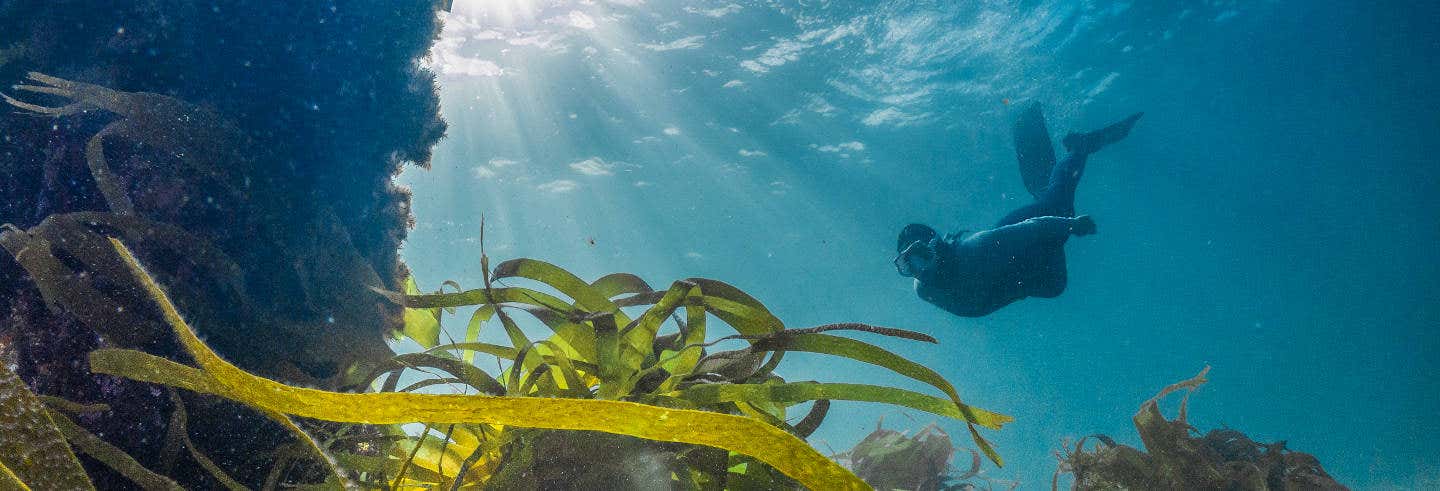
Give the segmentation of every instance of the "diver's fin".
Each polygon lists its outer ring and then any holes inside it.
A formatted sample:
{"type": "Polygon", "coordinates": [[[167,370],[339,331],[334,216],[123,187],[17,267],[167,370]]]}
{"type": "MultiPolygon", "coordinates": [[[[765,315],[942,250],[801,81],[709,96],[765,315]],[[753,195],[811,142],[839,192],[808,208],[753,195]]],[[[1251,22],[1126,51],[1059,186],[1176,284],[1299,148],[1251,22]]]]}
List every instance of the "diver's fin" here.
{"type": "Polygon", "coordinates": [[[1070,133],[1063,140],[1064,147],[1072,154],[1090,154],[1098,151],[1105,146],[1122,140],[1129,134],[1134,125],[1144,113],[1140,112],[1132,115],[1123,120],[1096,131],[1085,133],[1070,133]]]}
{"type": "Polygon", "coordinates": [[[1025,109],[1015,123],[1013,134],[1015,147],[1021,175],[1025,186],[1032,195],[1037,196],[1047,187],[1050,175],[1056,161],[1054,150],[1039,103],[1035,102],[1025,109]]]}

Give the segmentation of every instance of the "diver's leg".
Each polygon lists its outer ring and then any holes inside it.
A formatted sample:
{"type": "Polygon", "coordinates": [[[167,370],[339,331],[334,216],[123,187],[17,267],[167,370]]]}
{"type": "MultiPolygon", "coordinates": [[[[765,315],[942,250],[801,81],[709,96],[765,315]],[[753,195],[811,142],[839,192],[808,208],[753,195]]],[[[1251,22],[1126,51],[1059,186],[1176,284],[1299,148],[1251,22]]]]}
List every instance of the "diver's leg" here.
{"type": "Polygon", "coordinates": [[[1071,133],[1064,138],[1063,142],[1070,154],[1055,164],[1050,173],[1048,182],[1045,189],[1037,194],[1035,202],[1013,211],[998,222],[997,226],[1011,225],[1030,218],[1045,216],[1073,217],[1075,192],[1089,155],[1108,145],[1124,139],[1144,113],[1134,114],[1120,121],[1096,131],[1085,133],[1071,133]]]}
{"type": "Polygon", "coordinates": [[[1009,213],[996,222],[994,227],[998,228],[1013,225],[1028,219],[1044,216],[1048,215],[1043,212],[1044,206],[1037,201],[1018,208],[1009,213]]]}
{"type": "Polygon", "coordinates": [[[980,232],[971,236],[967,241],[981,241],[982,246],[999,253],[1004,257],[1024,255],[1025,251],[1038,247],[1051,246],[1062,246],[1071,235],[1081,236],[1094,234],[1097,230],[1095,222],[1087,215],[1076,217],[1044,216],[1027,219],[1015,224],[980,232]]]}
{"type": "Polygon", "coordinates": [[[1039,196],[1048,183],[1049,176],[1055,166],[1056,158],[1052,143],[1039,102],[1034,102],[1017,119],[1014,125],[1013,135],[1019,169],[1025,187],[1032,196],[1039,196]]]}
{"type": "Polygon", "coordinates": [[[1075,193],[1085,168],[1089,155],[1108,145],[1119,141],[1126,137],[1143,113],[1137,113],[1097,131],[1085,133],[1071,133],[1065,137],[1064,144],[1070,152],[1068,156],[1056,163],[1051,172],[1046,188],[1036,196],[1036,203],[1013,212],[1002,220],[1001,225],[1013,223],[1035,216],[1058,216],[1071,217],[1075,215],[1074,206],[1075,193]]]}
{"type": "Polygon", "coordinates": [[[1085,169],[1088,158],[1088,154],[1072,154],[1057,163],[1052,171],[1048,185],[1044,192],[1037,198],[1037,203],[1042,203],[1048,216],[1074,217],[1074,201],[1077,188],[1085,169]]]}
{"type": "Polygon", "coordinates": [[[1001,227],[1015,224],[1028,219],[1039,217],[1074,217],[1074,194],[1085,167],[1087,155],[1069,155],[1053,167],[1046,188],[1036,196],[1035,201],[1011,212],[998,221],[996,226],[1001,227]]]}
{"type": "Polygon", "coordinates": [[[1048,211],[1055,216],[1075,216],[1074,203],[1076,190],[1083,174],[1089,155],[1128,136],[1134,125],[1144,113],[1135,113],[1125,119],[1101,129],[1087,133],[1072,133],[1063,140],[1070,153],[1066,158],[1057,163],[1050,176],[1049,184],[1037,201],[1045,203],[1048,211]]]}

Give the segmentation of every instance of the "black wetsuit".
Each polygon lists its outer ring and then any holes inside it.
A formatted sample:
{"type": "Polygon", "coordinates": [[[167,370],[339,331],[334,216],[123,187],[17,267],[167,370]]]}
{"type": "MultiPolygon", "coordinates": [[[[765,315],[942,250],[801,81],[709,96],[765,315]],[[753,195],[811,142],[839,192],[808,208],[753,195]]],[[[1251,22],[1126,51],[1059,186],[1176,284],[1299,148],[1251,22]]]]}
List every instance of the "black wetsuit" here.
{"type": "Polygon", "coordinates": [[[1024,297],[1054,298],[1063,292],[1067,284],[1066,258],[1062,247],[1074,231],[1074,193],[1086,161],[1086,155],[1072,155],[1055,166],[1049,187],[1035,202],[1015,210],[998,222],[994,228],[963,237],[948,236],[940,241],[935,267],[928,269],[916,278],[916,291],[921,298],[954,314],[967,317],[981,317],[1024,297]]]}
{"type": "MultiPolygon", "coordinates": [[[[1070,235],[1094,233],[1094,225],[1085,218],[1075,219],[1074,201],[1076,190],[1089,155],[1107,144],[1123,138],[1140,115],[1136,114],[1117,124],[1089,134],[1073,134],[1065,139],[1071,155],[1052,165],[1043,189],[1032,183],[1033,176],[1026,176],[1035,198],[1033,202],[1009,213],[992,228],[965,237],[952,234],[936,240],[935,264],[916,275],[916,292],[923,299],[958,316],[981,317],[1026,297],[1054,298],[1065,290],[1068,279],[1064,246],[1070,235]]],[[[1053,154],[1037,107],[1031,108],[1041,127],[1041,133],[1048,157],[1053,163],[1053,154]]],[[[1027,172],[1027,158],[1022,148],[1020,157],[1022,173],[1027,172]]]]}

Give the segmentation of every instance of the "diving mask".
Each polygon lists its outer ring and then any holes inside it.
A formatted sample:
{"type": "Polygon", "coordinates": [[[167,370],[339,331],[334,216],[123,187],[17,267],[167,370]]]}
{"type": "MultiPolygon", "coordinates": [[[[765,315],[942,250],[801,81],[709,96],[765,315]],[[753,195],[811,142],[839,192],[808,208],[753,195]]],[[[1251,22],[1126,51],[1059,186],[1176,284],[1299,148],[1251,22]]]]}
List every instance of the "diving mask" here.
{"type": "Polygon", "coordinates": [[[916,240],[901,250],[893,262],[898,274],[907,277],[915,277],[933,266],[936,254],[933,245],[930,240],[916,240]]]}

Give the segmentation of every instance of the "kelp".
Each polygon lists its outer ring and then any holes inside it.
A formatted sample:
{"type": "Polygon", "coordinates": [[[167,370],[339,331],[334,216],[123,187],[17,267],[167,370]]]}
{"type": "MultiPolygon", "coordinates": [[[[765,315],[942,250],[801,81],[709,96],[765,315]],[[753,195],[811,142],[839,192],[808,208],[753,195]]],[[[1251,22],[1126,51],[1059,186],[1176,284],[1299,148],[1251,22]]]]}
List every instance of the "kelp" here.
{"type": "Polygon", "coordinates": [[[0,363],[0,485],[9,481],[9,486],[0,486],[6,488],[30,489],[27,483],[44,483],[45,488],[68,489],[94,489],[48,409],[11,370],[6,364],[0,363]]]}
{"type": "MultiPolygon", "coordinates": [[[[443,438],[396,443],[407,451],[387,464],[395,483],[440,484],[500,480],[536,462],[554,461],[560,454],[534,454],[534,445],[580,430],[637,437],[635,451],[667,460],[694,453],[682,447],[668,450],[645,441],[713,447],[731,452],[732,458],[754,457],[753,465],[728,465],[734,484],[767,477],[768,469],[813,488],[864,487],[863,483],[790,433],[783,420],[785,406],[815,400],[860,400],[903,404],[989,427],[998,427],[1010,418],[960,404],[948,382],[884,349],[820,332],[855,329],[915,339],[924,335],[858,325],[822,327],[789,332],[762,304],[729,285],[705,279],[688,279],[642,301],[634,298],[651,293],[638,277],[611,275],[589,284],[555,267],[528,260],[511,261],[496,270],[496,277],[526,277],[552,280],[547,285],[575,300],[573,304],[537,291],[511,289],[506,302],[483,303],[484,319],[498,317],[515,346],[507,347],[469,341],[396,358],[391,368],[377,370],[372,377],[422,365],[440,368],[456,380],[493,380],[472,385],[494,395],[449,395],[394,393],[343,394],[287,386],[246,373],[222,360],[197,339],[165,295],[118,239],[111,244],[155,303],[198,367],[191,367],[135,351],[108,349],[91,354],[92,370],[229,398],[255,407],[272,416],[387,425],[415,422],[450,426],[443,438]],[[844,356],[890,369],[934,385],[947,395],[941,398],[891,388],[854,384],[786,383],[771,372],[786,348],[844,356]],[[748,349],[704,355],[705,313],[712,313],[736,328],[748,349]],[[558,329],[550,340],[529,341],[505,310],[526,306],[548,325],[558,329]],[[511,361],[498,380],[449,355],[451,351],[483,353],[511,361]],[[677,335],[658,336],[659,326],[681,309],[686,315],[677,335]],[[632,320],[612,298],[622,294],[630,305],[658,304],[632,320]],[[765,388],[737,394],[733,388],[753,386],[765,388]],[[725,369],[740,360],[745,369],[725,369]],[[559,394],[570,398],[532,397],[559,394]]],[[[489,286],[481,292],[420,295],[387,294],[408,307],[443,309],[449,305],[423,305],[426,298],[445,302],[467,294],[493,301],[498,289],[489,286]]],[[[807,435],[823,418],[823,408],[806,416],[807,435]]],[[[714,475],[714,468],[674,473],[684,475],[714,475]]],[[[347,455],[336,459],[355,463],[360,456],[347,455]]]]}
{"type": "MultiPolygon", "coordinates": [[[[77,424],[63,413],[85,413],[109,411],[109,407],[103,404],[84,404],[50,396],[39,396],[36,398],[50,408],[46,412],[54,427],[76,452],[87,455],[115,471],[142,489],[149,490],[179,490],[184,489],[178,483],[145,467],[124,451],[105,441],[77,424]]],[[[171,425],[172,431],[179,431],[180,439],[196,461],[231,491],[247,489],[227,475],[197,449],[185,434],[185,415],[182,402],[172,393],[172,401],[176,404],[175,414],[177,422],[171,425]]],[[[82,474],[69,481],[62,479],[58,488],[78,487],[78,479],[84,479],[87,484],[89,479],[82,474]]],[[[23,451],[14,453],[13,448],[4,448],[6,455],[24,455],[23,451]]],[[[58,469],[49,468],[43,475],[49,475],[58,469]]],[[[49,486],[54,484],[47,478],[44,485],[49,486]]],[[[0,389],[0,392],[9,393],[10,389],[0,389]]],[[[9,371],[6,367],[0,366],[0,371],[9,371]]],[[[2,466],[4,458],[0,458],[2,466]]]]}
{"type": "Polygon", "coordinates": [[[23,101],[5,94],[0,95],[10,105],[33,114],[60,117],[98,110],[112,113],[120,117],[103,128],[88,140],[85,156],[91,174],[111,211],[124,215],[134,215],[136,210],[126,193],[124,183],[110,168],[105,156],[104,145],[107,138],[124,139],[149,146],[180,159],[188,169],[211,178],[218,187],[237,197],[244,197],[238,185],[242,180],[237,178],[243,170],[224,167],[237,150],[226,144],[244,141],[243,134],[213,111],[170,97],[155,93],[119,91],[97,85],[63,79],[31,71],[26,77],[33,83],[14,85],[16,90],[53,96],[69,100],[61,106],[46,106],[23,101]]]}
{"type": "MultiPolygon", "coordinates": [[[[873,345],[856,340],[824,334],[803,333],[765,338],[755,344],[754,349],[766,351],[802,351],[840,356],[886,368],[900,374],[936,387],[947,395],[962,415],[956,419],[962,419],[971,424],[976,424],[993,429],[998,429],[1004,424],[1011,421],[1009,417],[973,408],[961,402],[955,388],[939,374],[931,369],[873,345]]],[[[944,416],[956,417],[949,413],[944,416]]]]}
{"type": "MultiPolygon", "coordinates": [[[[437,24],[426,4],[404,7],[406,22],[385,22],[406,39],[356,51],[374,59],[342,66],[373,75],[375,66],[393,66],[392,74],[364,78],[371,94],[389,94],[378,109],[370,97],[328,93],[317,101],[331,110],[346,104],[394,117],[370,118],[382,125],[311,121],[345,132],[378,135],[361,145],[331,145],[346,138],[285,137],[267,111],[289,96],[273,96],[273,87],[228,85],[187,72],[186,54],[241,47],[239,42],[199,48],[164,33],[195,22],[126,22],[128,33],[156,42],[164,62],[135,64],[106,55],[108,34],[89,40],[83,21],[60,50],[41,54],[47,39],[76,19],[113,17],[127,11],[144,18],[148,7],[127,7],[86,17],[45,2],[40,10],[64,15],[27,15],[0,48],[0,67],[23,70],[21,60],[73,81],[37,73],[4,88],[7,143],[13,135],[9,216],[27,228],[51,212],[34,241],[12,226],[6,232],[22,242],[24,272],[7,270],[11,295],[6,298],[17,337],[27,347],[13,360],[36,390],[115,405],[113,413],[75,420],[124,448],[150,448],[164,432],[165,395],[132,390],[138,385],[90,375],[81,357],[94,345],[143,349],[166,356],[182,355],[146,297],[138,294],[127,270],[112,271],[114,253],[105,236],[121,237],[175,295],[175,301],[213,347],[247,370],[309,386],[341,387],[344,375],[364,376],[372,364],[392,355],[379,335],[400,323],[397,309],[375,298],[362,285],[396,286],[396,248],[404,233],[408,196],[385,178],[406,161],[426,165],[430,145],[442,131],[428,74],[409,65],[429,44],[437,24]],[[129,219],[183,226],[187,235],[168,234],[159,227],[127,230],[76,224],[66,212],[109,209],[105,220],[129,219]],[[245,275],[238,283],[211,274],[224,265],[185,248],[225,251],[238,261],[245,275]],[[295,161],[342,164],[295,167],[295,161]],[[113,89],[77,80],[116,82],[113,89]],[[170,65],[169,76],[147,76],[170,65]],[[246,303],[264,310],[250,316],[246,303]],[[352,361],[372,362],[348,371],[352,361]],[[98,242],[97,255],[84,254],[98,242]],[[237,337],[228,327],[244,327],[237,337]]],[[[269,425],[241,435],[203,429],[244,427],[233,413],[240,405],[194,405],[195,442],[216,452],[217,461],[249,484],[274,448],[269,425]]],[[[269,73],[284,73],[292,56],[275,56],[269,73]]],[[[395,8],[357,9],[395,21],[395,8]]],[[[244,57],[265,67],[265,49],[244,57]]],[[[154,467],[168,473],[174,459],[154,467]]]]}
{"type": "MultiPolygon", "coordinates": [[[[96,248],[91,238],[104,242],[104,236],[86,233],[91,223],[100,224],[105,214],[78,213],[51,216],[28,231],[11,227],[0,231],[0,243],[31,276],[51,311],[68,313],[99,332],[107,339],[124,346],[141,346],[153,343],[161,326],[144,316],[144,311],[135,308],[134,289],[129,288],[118,263],[105,264],[104,260],[115,256],[110,251],[96,248]]],[[[134,236],[137,241],[143,236],[106,224],[107,231],[118,236],[134,236]]],[[[152,229],[162,234],[162,240],[171,238],[168,227],[159,226],[152,229]]],[[[176,243],[190,243],[182,233],[176,243]]]]}
{"type": "MultiPolygon", "coordinates": [[[[598,372],[587,373],[600,379],[595,398],[620,399],[668,393],[684,399],[693,394],[701,403],[736,402],[788,405],[824,398],[893,403],[930,411],[989,428],[998,428],[1011,418],[963,404],[953,386],[930,369],[872,344],[823,333],[847,328],[895,337],[934,342],[927,335],[854,323],[789,330],[757,300],[729,284],[709,279],[691,278],[675,282],[668,291],[656,292],[634,275],[609,275],[590,284],[549,263],[524,258],[504,262],[486,277],[486,287],[461,292],[412,295],[382,292],[411,311],[438,313],[438,309],[474,305],[488,314],[508,308],[527,312],[556,333],[549,339],[573,360],[598,365],[598,372]],[[950,399],[944,402],[908,391],[855,384],[783,387],[779,390],[747,387],[768,381],[770,373],[786,351],[802,351],[839,356],[879,366],[938,388],[950,399]],[[705,314],[715,315],[740,333],[705,343],[705,314]],[[495,280],[517,278],[531,280],[571,298],[571,302],[527,287],[509,285],[497,288],[489,285],[495,280]],[[719,341],[741,339],[751,345],[742,350],[703,355],[703,349],[719,341]],[[661,324],[684,309],[686,322],[675,321],[681,332],[657,337],[661,324]],[[721,388],[699,388],[687,393],[687,386],[717,382],[728,384],[721,388]],[[650,307],[632,320],[621,307],[650,307]],[[724,391],[737,395],[722,401],[714,397],[724,391]],[[588,355],[590,345],[598,347],[593,355],[588,355]],[[778,394],[786,395],[777,399],[765,399],[778,394]]],[[[971,426],[972,438],[993,461],[1000,463],[1000,456],[971,426]]]]}
{"type": "MultiPolygon", "coordinates": [[[[111,345],[130,348],[148,348],[167,338],[168,327],[155,317],[150,302],[109,243],[108,236],[122,239],[151,264],[161,264],[153,273],[176,286],[180,293],[176,299],[191,317],[206,323],[205,335],[216,345],[227,347],[242,365],[304,382],[343,385],[344,372],[312,374],[301,366],[353,367],[361,373],[392,354],[374,334],[380,331],[381,315],[374,297],[362,301],[354,296],[371,294],[359,287],[336,288],[340,276],[364,284],[379,283],[377,275],[352,254],[329,258],[324,264],[351,272],[335,275],[310,271],[324,267],[297,267],[296,274],[315,290],[330,292],[353,290],[357,293],[328,293],[310,300],[323,303],[329,297],[344,306],[330,316],[341,326],[326,324],[322,335],[315,324],[278,322],[248,293],[242,268],[224,251],[176,226],[142,217],[99,212],[79,212],[53,215],[26,231],[13,227],[0,228],[0,243],[28,273],[50,310],[70,315],[97,331],[111,345]],[[366,318],[352,310],[364,311],[366,303],[374,314],[366,318]],[[273,337],[255,341],[257,331],[273,337]]],[[[319,229],[331,229],[325,240],[330,243],[348,241],[344,233],[322,219],[319,229]]]]}
{"type": "Polygon", "coordinates": [[[628,436],[595,432],[523,431],[513,446],[526,448],[524,458],[530,462],[504,465],[504,473],[495,478],[491,487],[498,489],[532,489],[543,490],[566,489],[586,490],[593,489],[620,489],[642,491],[661,491],[674,489],[672,474],[685,474],[686,470],[679,457],[686,449],[684,445],[661,444],[628,436]],[[604,456],[605,465],[595,465],[596,456],[604,456]]]}
{"type": "Polygon", "coordinates": [[[196,339],[185,340],[197,359],[208,358],[200,371],[135,351],[110,349],[97,351],[91,360],[97,371],[142,381],[196,389],[269,410],[321,420],[375,424],[398,424],[424,420],[442,423],[481,423],[528,427],[600,431],[657,440],[708,445],[754,455],[805,483],[835,485],[854,484],[853,479],[799,440],[773,428],[742,417],[707,412],[669,409],[619,401],[386,393],[347,394],[287,386],[245,373],[218,358],[196,339]]]}
{"type": "MultiPolygon", "coordinates": [[[[576,437],[653,464],[619,471],[648,484],[676,478],[707,486],[787,485],[791,481],[814,488],[865,488],[865,483],[800,440],[821,423],[831,400],[882,402],[920,409],[966,422],[980,447],[999,461],[972,425],[998,428],[1011,418],[961,403],[955,389],[935,372],[877,346],[825,333],[852,330],[933,343],[924,334],[860,324],[840,324],[789,330],[756,299],[727,284],[698,277],[680,281],[658,293],[634,275],[609,275],[589,284],[555,266],[532,260],[509,261],[486,273],[485,289],[425,295],[382,292],[408,310],[432,309],[407,318],[434,325],[401,332],[437,343],[441,315],[468,299],[480,299],[464,341],[396,357],[370,372],[369,380],[385,378],[379,393],[347,394],[284,385],[243,371],[220,358],[191,330],[169,298],[120,239],[107,239],[115,260],[95,254],[91,236],[101,219],[111,224],[101,230],[158,230],[139,218],[102,215],[65,218],[68,228],[9,236],[20,256],[38,240],[85,226],[74,242],[87,245],[86,267],[103,270],[111,295],[116,281],[131,281],[140,295],[154,303],[168,328],[195,362],[194,367],[130,349],[100,349],[90,355],[91,371],[225,397],[253,407],[297,436],[299,454],[326,465],[332,474],[324,486],[387,483],[396,487],[474,484],[508,485],[560,463],[593,462],[593,455],[566,457],[577,450],[576,437]],[[810,382],[788,383],[773,373],[786,351],[805,351],[844,357],[882,367],[934,386],[945,398],[882,386],[810,382]],[[421,422],[446,429],[443,436],[393,439],[389,457],[335,452],[294,423],[292,417],[375,425],[421,422]],[[524,311],[556,332],[551,338],[531,341],[508,312],[524,311]],[[433,383],[464,383],[483,395],[406,394],[433,383]],[[482,325],[498,317],[512,347],[477,342],[482,325]],[[394,392],[398,374],[405,369],[438,370],[437,377],[394,392]],[[500,278],[527,278],[560,292],[567,300],[535,289],[492,286],[500,278]],[[707,315],[721,319],[739,334],[706,342],[707,315]],[[468,362],[480,353],[511,364],[493,376],[468,362]],[[796,427],[785,422],[786,407],[815,400],[815,406],[796,427]],[[724,340],[748,343],[744,349],[707,353],[706,348],[724,340]],[[660,336],[661,326],[673,321],[679,332],[660,336]],[[621,308],[651,306],[634,318],[621,308]],[[129,279],[114,278],[118,263],[129,279]]],[[[77,446],[148,489],[173,489],[174,482],[147,469],[56,413],[62,431],[77,446]]],[[[185,445],[194,460],[230,490],[244,488],[196,449],[186,435],[183,404],[176,397],[169,446],[185,445]]],[[[584,469],[552,483],[619,482],[584,469]]],[[[25,472],[7,463],[4,471],[23,479],[25,472]]],[[[97,408],[56,403],[73,412],[97,408]]],[[[281,467],[278,463],[268,482],[273,485],[281,467]]]]}
{"type": "Polygon", "coordinates": [[[62,414],[51,411],[51,417],[60,431],[75,449],[99,461],[117,472],[144,490],[184,490],[181,486],[172,480],[146,468],[122,450],[102,440],[78,425],[62,414]]]}
{"type": "MultiPolygon", "coordinates": [[[[179,227],[141,217],[99,212],[76,212],[50,216],[28,231],[8,226],[0,231],[0,243],[24,268],[51,312],[71,316],[95,331],[111,346],[151,349],[168,342],[167,327],[159,320],[139,284],[135,283],[107,237],[118,237],[132,244],[151,262],[162,265],[156,272],[162,279],[173,282],[185,293],[177,298],[192,316],[207,323],[207,335],[213,343],[230,347],[248,366],[284,365],[295,357],[286,355],[296,348],[288,343],[256,343],[235,319],[259,319],[263,317],[247,292],[240,267],[227,254],[179,227]]],[[[290,368],[284,372],[304,376],[298,369],[290,368]]]]}
{"type": "Polygon", "coordinates": [[[24,482],[20,478],[15,472],[10,469],[2,462],[0,462],[0,489],[8,489],[24,491],[30,491],[31,488],[24,482]]]}
{"type": "Polygon", "coordinates": [[[184,402],[173,388],[168,391],[173,406],[171,421],[169,428],[171,435],[167,436],[167,440],[185,448],[193,460],[203,468],[218,482],[230,491],[244,491],[248,489],[230,476],[199,449],[190,439],[188,427],[188,417],[184,402]]]}
{"type": "Polygon", "coordinates": [[[376,424],[391,424],[425,421],[438,424],[479,423],[521,427],[599,431],[655,440],[704,445],[752,456],[814,489],[865,488],[865,484],[791,434],[753,419],[725,414],[658,407],[622,401],[388,393],[348,394],[288,386],[249,374],[220,358],[201,341],[180,316],[166,295],[119,240],[112,244],[162,310],[165,319],[199,368],[193,368],[138,352],[125,350],[101,350],[92,356],[92,370],[143,381],[200,390],[241,402],[265,411],[324,420],[376,424]]]}
{"type": "MultiPolygon", "coordinates": [[[[401,331],[424,347],[437,342],[442,315],[459,306],[474,306],[464,342],[432,347],[425,353],[470,362],[479,353],[510,364],[496,375],[507,395],[625,400],[678,409],[694,409],[745,416],[798,435],[809,435],[823,420],[831,400],[879,402],[914,408],[965,421],[978,447],[997,464],[1000,457],[974,427],[1000,428],[1010,417],[963,404],[953,386],[936,372],[878,346],[833,334],[846,330],[933,343],[930,335],[851,322],[791,330],[755,298],[724,282],[696,277],[677,281],[664,291],[655,291],[640,277],[617,272],[589,283],[555,265],[527,258],[503,262],[492,271],[482,243],[483,287],[469,290],[420,294],[408,281],[405,293],[374,290],[406,308],[406,318],[418,324],[401,331]],[[861,384],[806,382],[788,383],[773,373],[786,353],[793,350],[842,357],[887,369],[929,385],[943,393],[943,398],[890,387],[861,384]],[[554,333],[547,339],[532,341],[509,312],[523,312],[554,333]],[[483,325],[497,318],[512,346],[476,342],[483,325]],[[786,407],[816,400],[816,404],[796,427],[786,423],[786,407]],[[737,334],[706,340],[711,315],[735,330],[737,334]],[[707,348],[726,341],[747,344],[741,349],[707,353],[707,348]],[[660,335],[665,325],[673,326],[676,332],[660,335]]],[[[576,473],[539,466],[540,461],[587,462],[587,458],[537,454],[531,446],[554,438],[528,435],[491,450],[481,450],[472,442],[455,442],[458,448],[475,451],[473,461],[496,466],[494,475],[446,476],[458,483],[467,478],[500,486],[520,485],[508,480],[520,475],[539,480],[552,472],[576,473]]],[[[680,459],[693,453],[658,447],[638,452],[648,455],[670,455],[690,466],[673,474],[695,486],[707,482],[717,485],[767,482],[773,486],[786,479],[758,460],[746,465],[727,465],[726,459],[680,459]]],[[[379,389],[393,392],[398,372],[392,370],[379,389]]],[[[437,463],[416,457],[417,465],[434,470],[437,463]]],[[[574,441],[595,437],[580,433],[562,432],[574,441]]],[[[608,473],[614,469],[591,464],[590,473],[608,473]]],[[[573,446],[550,446],[552,452],[576,452],[573,446]]],[[[493,427],[497,436],[516,433],[512,428],[493,427]]],[[[617,445],[617,453],[632,444],[617,445]]]]}
{"type": "MultiPolygon", "coordinates": [[[[680,398],[699,404],[711,404],[719,402],[733,402],[764,401],[788,405],[817,400],[842,400],[885,403],[916,409],[963,421],[967,418],[951,401],[903,389],[863,384],[804,382],[791,383],[735,384],[712,384],[696,385],[680,392],[680,398]]],[[[993,422],[996,428],[1009,421],[1008,417],[982,410],[975,410],[987,424],[993,422]]]]}
{"type": "Polygon", "coordinates": [[[1169,385],[1143,404],[1133,419],[1146,451],[1119,444],[1105,435],[1092,435],[1098,443],[1093,451],[1085,450],[1086,437],[1056,453],[1060,461],[1051,488],[1058,489],[1060,476],[1068,473],[1074,476],[1073,489],[1185,489],[1208,490],[1308,490],[1327,491],[1347,489],[1328,475],[1312,455],[1288,450],[1283,442],[1268,444],[1255,442],[1239,431],[1228,429],[1211,430],[1203,436],[1187,422],[1188,397],[1207,381],[1208,365],[1194,377],[1169,385]],[[1186,390],[1176,420],[1165,419],[1158,407],[1158,401],[1178,390],[1186,390]]]}
{"type": "Polygon", "coordinates": [[[290,181],[263,177],[268,148],[210,107],[151,92],[129,92],[30,71],[12,94],[0,94],[5,103],[28,114],[61,118],[101,112],[116,116],[87,141],[83,159],[110,213],[56,214],[27,234],[12,227],[5,245],[27,270],[52,310],[74,316],[96,330],[120,331],[129,336],[111,336],[106,340],[127,347],[142,347],[149,336],[163,336],[167,329],[136,311],[127,274],[111,274],[116,260],[104,238],[122,237],[166,283],[183,293],[175,298],[190,316],[202,319],[213,344],[242,365],[263,373],[330,387],[345,386],[346,375],[362,375],[374,363],[392,354],[376,335],[399,323],[362,285],[380,285],[383,279],[353,243],[350,232],[332,208],[322,203],[295,207],[290,181]],[[122,141],[141,151],[131,156],[144,158],[143,173],[133,168],[124,176],[110,168],[105,147],[122,141]],[[168,217],[177,224],[176,214],[189,218],[198,213],[230,230],[188,233],[158,221],[168,217]],[[254,342],[229,327],[240,325],[284,342],[254,342]],[[187,192],[172,206],[159,210],[141,198],[167,200],[175,188],[187,192]],[[224,256],[223,249],[240,259],[242,267],[224,256]],[[244,290],[246,282],[257,288],[254,298],[244,290]],[[176,261],[196,269],[167,267],[176,261]],[[47,98],[59,104],[21,99],[47,98]],[[146,179],[169,179],[160,186],[146,179]],[[232,231],[250,240],[238,242],[232,231]],[[76,220],[86,221],[86,227],[75,227],[76,220]]]}
{"type": "MultiPolygon", "coordinates": [[[[402,330],[394,332],[395,337],[403,336],[416,341],[423,348],[432,348],[439,344],[439,340],[441,329],[440,319],[442,308],[432,308],[430,309],[406,309],[403,315],[404,322],[402,330]]],[[[413,278],[406,278],[402,287],[406,294],[419,294],[420,292],[413,278]]]]}

